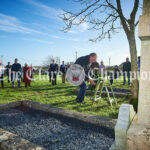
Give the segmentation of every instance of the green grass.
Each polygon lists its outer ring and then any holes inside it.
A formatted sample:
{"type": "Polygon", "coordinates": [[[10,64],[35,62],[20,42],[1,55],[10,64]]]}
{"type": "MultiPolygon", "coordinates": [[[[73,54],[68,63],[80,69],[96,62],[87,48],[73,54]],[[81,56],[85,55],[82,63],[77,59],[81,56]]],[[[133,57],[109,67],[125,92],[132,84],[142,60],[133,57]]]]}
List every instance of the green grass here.
{"type": "Polygon", "coordinates": [[[21,88],[16,87],[15,89],[11,88],[11,84],[6,83],[7,80],[5,80],[5,87],[4,89],[0,89],[0,104],[3,104],[20,100],[31,100],[37,102],[54,105],[54,106],[66,109],[73,110],[86,113],[100,116],[104,116],[112,118],[117,118],[119,108],[122,103],[128,103],[128,100],[125,98],[121,98],[117,99],[118,104],[117,105],[113,104],[113,108],[112,109],[107,100],[107,98],[104,98],[100,101],[98,101],[93,104],[89,97],[93,96],[93,95],[89,93],[86,94],[85,100],[85,104],[80,104],[75,101],[77,93],[77,88],[79,87],[74,87],[67,83],[66,84],[62,84],[60,80],[56,86],[52,86],[48,81],[48,80],[43,81],[45,80],[40,81],[38,80],[31,82],[32,87],[28,88],[25,88],[23,82],[21,88]]]}

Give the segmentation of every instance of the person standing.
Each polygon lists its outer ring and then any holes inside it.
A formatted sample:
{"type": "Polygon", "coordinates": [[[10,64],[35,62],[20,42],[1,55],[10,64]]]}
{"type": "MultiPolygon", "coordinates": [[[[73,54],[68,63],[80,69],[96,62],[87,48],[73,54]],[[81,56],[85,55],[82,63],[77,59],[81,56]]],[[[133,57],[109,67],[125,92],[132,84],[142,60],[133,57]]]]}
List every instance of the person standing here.
{"type": "Polygon", "coordinates": [[[31,77],[31,68],[27,65],[29,64],[25,64],[25,67],[23,69],[23,82],[25,82],[25,87],[29,87],[28,86],[30,87],[31,77]]]}
{"type": "Polygon", "coordinates": [[[10,83],[11,79],[11,69],[12,67],[9,61],[8,64],[6,67],[6,71],[8,79],[8,83],[10,83]]]}
{"type": "Polygon", "coordinates": [[[3,65],[1,59],[0,61],[0,77],[1,87],[4,88],[4,69],[5,69],[3,65]]]}
{"type": "Polygon", "coordinates": [[[140,67],[141,61],[140,60],[140,56],[138,56],[138,72],[140,72],[140,67]]]}
{"type": "Polygon", "coordinates": [[[56,85],[57,84],[56,79],[57,81],[57,74],[58,68],[58,64],[55,63],[55,61],[54,59],[50,65],[49,72],[49,81],[51,82],[52,80],[52,85],[56,85]]]}
{"type": "Polygon", "coordinates": [[[115,64],[114,73],[114,80],[115,78],[117,84],[118,81],[117,80],[120,76],[120,70],[118,66],[116,65],[115,64]]]}
{"type": "Polygon", "coordinates": [[[34,71],[32,65],[33,64],[30,65],[31,71],[31,79],[33,80],[34,75],[34,71]]]}
{"type": "Polygon", "coordinates": [[[85,95],[86,91],[86,85],[87,87],[86,82],[87,81],[89,81],[92,85],[96,85],[96,84],[93,80],[89,78],[88,74],[90,69],[90,65],[94,62],[96,62],[97,58],[97,54],[95,53],[91,53],[91,54],[84,56],[81,57],[76,60],[75,64],[77,64],[83,67],[85,72],[85,78],[83,82],[80,86],[80,89],[78,94],[76,100],[78,103],[82,103],[84,100],[85,95]]]}
{"type": "Polygon", "coordinates": [[[65,83],[66,79],[66,75],[67,67],[64,63],[64,61],[62,61],[62,65],[60,66],[60,70],[62,73],[62,83],[65,83]]]}
{"type": "Polygon", "coordinates": [[[20,89],[21,85],[21,80],[20,82],[21,78],[21,64],[18,63],[18,59],[16,58],[13,65],[12,66],[12,85],[13,89],[15,86],[15,81],[17,77],[18,86],[20,89]]]}
{"type": "Polygon", "coordinates": [[[120,70],[118,66],[116,65],[115,64],[113,73],[110,73],[110,83],[112,86],[113,82],[114,78],[116,80],[116,84],[117,84],[119,76],[120,76],[120,70]]]}
{"type": "Polygon", "coordinates": [[[131,61],[130,63],[129,58],[126,58],[126,62],[123,63],[123,76],[124,80],[123,85],[127,84],[126,83],[126,76],[128,79],[128,85],[130,85],[130,79],[131,65],[131,61]]]}
{"type": "Polygon", "coordinates": [[[104,77],[106,69],[106,68],[102,60],[100,63],[99,72],[102,77],[104,77]]]}

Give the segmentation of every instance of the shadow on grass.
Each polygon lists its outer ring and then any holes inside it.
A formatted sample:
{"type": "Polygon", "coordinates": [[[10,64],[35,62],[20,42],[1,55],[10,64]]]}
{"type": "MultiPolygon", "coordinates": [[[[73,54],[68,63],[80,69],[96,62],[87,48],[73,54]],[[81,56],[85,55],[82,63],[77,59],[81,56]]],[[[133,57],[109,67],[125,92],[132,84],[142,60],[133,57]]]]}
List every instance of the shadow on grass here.
{"type": "Polygon", "coordinates": [[[73,88],[71,87],[67,87],[69,86],[63,87],[53,86],[48,88],[44,88],[40,86],[40,88],[38,87],[39,88],[33,87],[29,88],[24,90],[25,89],[21,90],[19,90],[23,92],[26,91],[42,91],[55,90],[61,90],[65,88],[66,89],[72,88],[71,89],[73,88]]]}
{"type": "Polygon", "coordinates": [[[57,106],[66,106],[67,103],[68,105],[71,104],[75,104],[77,102],[74,100],[70,100],[68,101],[58,102],[52,103],[52,105],[57,106]]]}

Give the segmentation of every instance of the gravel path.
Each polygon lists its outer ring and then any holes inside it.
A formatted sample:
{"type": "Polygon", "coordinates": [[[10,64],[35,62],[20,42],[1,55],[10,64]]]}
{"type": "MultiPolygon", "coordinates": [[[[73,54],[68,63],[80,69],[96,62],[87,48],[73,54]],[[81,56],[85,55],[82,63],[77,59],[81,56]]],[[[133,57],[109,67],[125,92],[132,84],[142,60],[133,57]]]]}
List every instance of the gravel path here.
{"type": "Polygon", "coordinates": [[[114,140],[114,133],[113,129],[98,126],[86,123],[83,122],[78,120],[50,113],[43,112],[30,109],[26,108],[24,112],[18,109],[9,109],[4,111],[0,111],[0,127],[13,133],[18,135],[23,138],[29,140],[29,141],[44,147],[48,150],[108,150],[114,140]]]}

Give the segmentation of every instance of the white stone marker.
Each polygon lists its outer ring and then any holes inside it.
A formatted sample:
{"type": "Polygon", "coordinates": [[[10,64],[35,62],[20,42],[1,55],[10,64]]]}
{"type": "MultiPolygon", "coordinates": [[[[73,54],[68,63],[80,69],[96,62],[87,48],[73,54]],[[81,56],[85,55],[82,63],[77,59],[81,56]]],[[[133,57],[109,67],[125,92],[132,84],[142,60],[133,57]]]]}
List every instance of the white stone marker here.
{"type": "Polygon", "coordinates": [[[125,150],[150,150],[150,77],[149,71],[150,73],[150,0],[143,0],[143,13],[141,17],[140,15],[139,26],[139,37],[141,40],[141,62],[139,90],[139,95],[138,112],[137,119],[134,119],[134,120],[129,128],[128,132],[127,133],[127,149],[125,150]],[[143,78],[144,74],[146,76],[143,78]],[[148,78],[145,77],[147,76],[148,78]]]}
{"type": "Polygon", "coordinates": [[[150,70],[150,0],[144,0],[143,3],[143,14],[144,15],[140,16],[139,25],[139,37],[141,40],[141,65],[140,74],[139,91],[139,96],[138,113],[138,123],[141,124],[146,125],[150,125],[150,72],[149,74],[150,70]],[[147,80],[146,78],[147,75],[147,80]]]}
{"type": "Polygon", "coordinates": [[[119,113],[117,123],[115,127],[115,141],[114,148],[111,148],[117,150],[122,150],[126,149],[126,139],[127,131],[135,115],[135,112],[132,105],[127,104],[123,104],[120,106],[119,113]]]}

